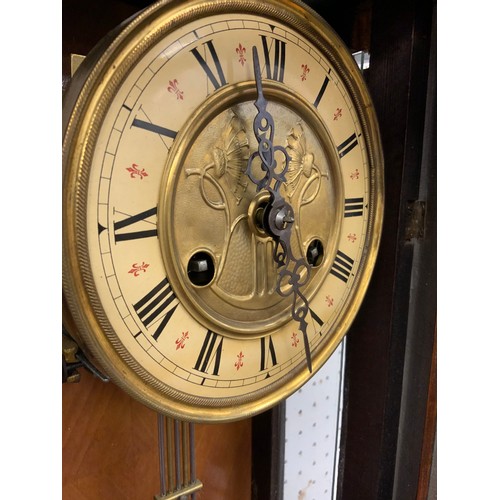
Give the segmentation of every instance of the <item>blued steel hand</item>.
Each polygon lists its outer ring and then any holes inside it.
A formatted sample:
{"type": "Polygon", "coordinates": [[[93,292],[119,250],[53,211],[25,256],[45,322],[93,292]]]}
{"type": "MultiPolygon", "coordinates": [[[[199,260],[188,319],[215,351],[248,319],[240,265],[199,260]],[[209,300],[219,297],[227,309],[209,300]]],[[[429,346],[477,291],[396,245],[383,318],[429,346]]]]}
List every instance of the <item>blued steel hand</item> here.
{"type": "Polygon", "coordinates": [[[282,183],[286,181],[286,174],[289,167],[290,157],[284,147],[273,145],[274,133],[274,121],[272,116],[267,110],[267,101],[263,95],[262,80],[257,50],[254,46],[252,51],[257,93],[255,104],[258,112],[254,119],[253,128],[258,144],[258,149],[249,156],[246,172],[247,176],[256,184],[259,191],[265,189],[270,193],[270,200],[264,211],[263,224],[266,232],[275,240],[274,259],[277,263],[279,271],[276,289],[277,293],[284,297],[292,295],[292,318],[299,323],[299,330],[302,332],[308,369],[312,374],[312,363],[308,338],[306,317],[309,311],[308,301],[301,291],[301,287],[308,282],[310,269],[304,257],[297,259],[293,254],[291,243],[291,232],[294,221],[294,214],[292,206],[281,196],[280,189],[282,183]],[[252,169],[253,162],[258,156],[260,160],[260,167],[263,173],[261,177],[254,176],[252,169]],[[285,159],[283,168],[277,169],[276,152],[281,152],[285,159]]]}

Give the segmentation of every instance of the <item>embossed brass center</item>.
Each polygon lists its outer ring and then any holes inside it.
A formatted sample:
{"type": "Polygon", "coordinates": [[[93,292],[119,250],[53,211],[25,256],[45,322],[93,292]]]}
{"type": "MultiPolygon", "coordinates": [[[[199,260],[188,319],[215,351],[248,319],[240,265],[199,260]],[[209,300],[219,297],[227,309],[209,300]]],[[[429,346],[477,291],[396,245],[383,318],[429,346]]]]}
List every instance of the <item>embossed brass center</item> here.
{"type": "MultiPolygon", "coordinates": [[[[166,164],[160,196],[158,229],[162,254],[168,277],[177,296],[207,329],[233,337],[258,337],[271,333],[291,319],[291,297],[283,297],[276,293],[277,270],[274,259],[275,243],[268,235],[263,223],[263,213],[269,200],[268,191],[256,192],[256,187],[245,174],[249,157],[258,147],[251,127],[255,116],[255,95],[254,82],[224,87],[210,97],[202,108],[198,109],[177,136],[166,164]],[[210,256],[208,264],[213,265],[213,279],[192,281],[193,262],[200,256],[210,256]]],[[[303,292],[308,299],[312,298],[328,273],[337,245],[343,197],[337,153],[333,150],[325,128],[310,104],[281,86],[265,82],[266,93],[276,125],[275,143],[284,146],[291,158],[286,182],[282,186],[282,193],[291,207],[287,213],[277,214],[281,224],[292,224],[292,246],[295,255],[305,256],[311,241],[319,241],[323,249],[322,263],[312,268],[310,279],[303,292]],[[319,218],[320,213],[334,214],[333,218],[319,218]]],[[[258,176],[259,164],[255,160],[251,165],[258,176]]]]}

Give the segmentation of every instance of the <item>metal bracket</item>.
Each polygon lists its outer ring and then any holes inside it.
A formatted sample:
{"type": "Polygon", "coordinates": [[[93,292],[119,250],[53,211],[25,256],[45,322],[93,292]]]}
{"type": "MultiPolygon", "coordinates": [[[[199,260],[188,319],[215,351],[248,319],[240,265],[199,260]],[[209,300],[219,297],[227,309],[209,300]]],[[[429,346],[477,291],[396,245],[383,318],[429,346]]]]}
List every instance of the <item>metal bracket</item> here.
{"type": "Polygon", "coordinates": [[[370,64],[370,53],[366,51],[358,51],[353,53],[352,54],[352,55],[359,68],[363,71],[369,68],[370,64]]]}
{"type": "Polygon", "coordinates": [[[80,376],[78,369],[83,367],[99,378],[102,382],[109,382],[109,378],[95,367],[81,351],[78,345],[63,327],[62,334],[62,382],[76,383],[80,381],[80,376]]]}
{"type": "Polygon", "coordinates": [[[76,71],[85,58],[87,56],[72,53],[70,56],[71,57],[70,62],[71,67],[70,68],[71,73],[71,77],[73,77],[76,71]]]}

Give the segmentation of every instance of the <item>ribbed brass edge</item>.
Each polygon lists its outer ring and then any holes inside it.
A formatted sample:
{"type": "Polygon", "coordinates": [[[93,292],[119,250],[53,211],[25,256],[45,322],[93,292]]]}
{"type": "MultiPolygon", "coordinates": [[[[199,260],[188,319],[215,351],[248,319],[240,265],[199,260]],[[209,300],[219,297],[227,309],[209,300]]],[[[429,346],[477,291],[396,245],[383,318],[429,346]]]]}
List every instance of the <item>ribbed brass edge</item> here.
{"type": "Polygon", "coordinates": [[[271,384],[265,391],[259,391],[257,401],[252,394],[244,397],[210,401],[169,390],[165,395],[158,387],[158,381],[148,374],[129,357],[117,339],[109,339],[105,332],[112,333],[97,296],[88,263],[85,217],[80,200],[85,199],[88,177],[83,166],[88,165],[91,157],[91,144],[95,142],[100,123],[113,96],[119,79],[117,75],[125,75],[140,54],[162,33],[201,16],[230,11],[265,15],[269,18],[289,24],[316,45],[337,71],[348,89],[359,114],[371,164],[370,217],[367,236],[369,250],[360,264],[362,271],[357,277],[358,288],[341,321],[325,346],[312,362],[315,372],[323,365],[338,345],[352,322],[365,294],[375,262],[381,238],[384,194],[383,179],[383,158],[378,125],[371,99],[358,69],[345,45],[326,23],[306,5],[298,2],[271,0],[265,2],[250,0],[192,0],[185,2],[175,0],[158,2],[143,11],[126,26],[102,53],[79,90],[77,99],[69,117],[63,143],[63,167],[71,163],[63,174],[63,290],[74,321],[85,344],[111,379],[125,391],[155,410],[175,417],[193,421],[229,421],[247,417],[268,409],[295,391],[310,378],[305,363],[284,382],[271,384]],[[161,19],[165,20],[161,29],[151,33],[150,28],[161,19]],[[106,82],[102,93],[96,90],[101,81],[106,82]],[[76,167],[71,158],[79,158],[76,167]]]}

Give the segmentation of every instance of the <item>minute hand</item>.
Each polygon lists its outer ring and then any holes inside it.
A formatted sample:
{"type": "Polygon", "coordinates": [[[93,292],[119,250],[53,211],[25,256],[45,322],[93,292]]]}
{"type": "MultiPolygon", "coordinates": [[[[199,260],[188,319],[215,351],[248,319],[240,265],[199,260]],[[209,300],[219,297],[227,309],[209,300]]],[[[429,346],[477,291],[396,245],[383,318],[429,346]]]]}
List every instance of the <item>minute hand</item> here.
{"type": "Polygon", "coordinates": [[[285,166],[279,173],[276,169],[275,151],[281,151],[289,160],[289,155],[282,146],[275,147],[273,143],[274,137],[274,120],[271,114],[267,110],[267,101],[263,93],[262,80],[257,49],[254,45],[253,50],[253,60],[254,72],[257,90],[257,98],[254,104],[258,111],[254,119],[253,126],[253,131],[258,143],[258,151],[253,152],[250,156],[248,161],[246,173],[249,178],[257,185],[258,190],[266,189],[272,194],[278,193],[282,183],[286,181],[286,175],[288,168],[288,160],[285,166]],[[256,157],[260,157],[261,163],[262,177],[255,177],[252,170],[252,165],[253,161],[256,157]]]}
{"type": "Polygon", "coordinates": [[[274,133],[274,121],[272,116],[267,110],[267,102],[263,93],[262,80],[257,49],[253,47],[253,58],[254,72],[257,90],[257,97],[255,104],[258,112],[254,119],[253,127],[259,150],[250,155],[247,166],[246,174],[257,186],[258,190],[266,189],[270,194],[270,200],[265,209],[263,221],[266,232],[271,236],[276,243],[274,253],[274,259],[277,263],[279,270],[276,289],[277,293],[284,297],[292,295],[292,318],[299,323],[299,330],[302,332],[308,369],[312,374],[312,363],[308,338],[306,317],[309,311],[308,301],[301,291],[301,287],[308,282],[310,269],[304,257],[297,259],[293,254],[291,243],[291,232],[294,221],[293,207],[281,196],[280,189],[281,184],[286,181],[286,174],[289,167],[290,157],[284,147],[273,145],[274,133]],[[254,177],[252,170],[252,162],[259,157],[263,174],[261,178],[254,177]],[[275,152],[280,151],[285,157],[284,166],[277,171],[275,152]]]}

